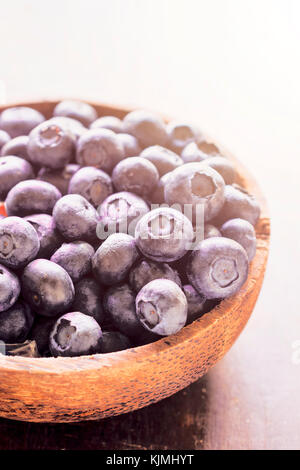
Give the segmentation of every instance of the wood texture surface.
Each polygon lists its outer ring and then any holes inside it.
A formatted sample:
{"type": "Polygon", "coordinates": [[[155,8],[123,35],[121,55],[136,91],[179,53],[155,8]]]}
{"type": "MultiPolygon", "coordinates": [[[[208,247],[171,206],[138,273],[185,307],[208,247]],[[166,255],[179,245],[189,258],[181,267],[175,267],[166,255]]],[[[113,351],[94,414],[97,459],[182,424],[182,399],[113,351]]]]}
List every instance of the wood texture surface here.
{"type": "MultiPolygon", "coordinates": [[[[223,153],[234,160],[238,170],[239,181],[247,190],[258,198],[262,207],[262,214],[257,226],[257,253],[251,264],[247,282],[236,296],[221,302],[216,308],[175,335],[148,345],[116,353],[73,358],[41,358],[35,359],[0,356],[1,381],[0,386],[0,416],[14,419],[41,422],[66,422],[97,419],[132,411],[156,402],[177,392],[198,379],[220,360],[233,344],[248,321],[258,296],[262,284],[268,255],[269,237],[269,218],[265,201],[254,179],[237,160],[222,149],[223,153]]],[[[108,106],[96,105],[99,115],[110,114],[123,117],[128,110],[108,106]]],[[[46,115],[50,116],[56,102],[28,103],[46,115]]]]}

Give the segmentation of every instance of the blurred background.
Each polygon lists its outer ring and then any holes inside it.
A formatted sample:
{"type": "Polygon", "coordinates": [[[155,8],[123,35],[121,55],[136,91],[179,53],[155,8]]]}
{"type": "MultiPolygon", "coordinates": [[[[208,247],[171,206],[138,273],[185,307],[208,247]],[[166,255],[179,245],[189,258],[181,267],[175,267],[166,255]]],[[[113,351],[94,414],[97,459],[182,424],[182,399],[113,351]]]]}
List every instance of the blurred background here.
{"type": "Polygon", "coordinates": [[[223,427],[222,442],[212,435],[208,447],[247,448],[300,448],[299,424],[300,418],[299,383],[300,365],[295,357],[300,339],[299,298],[298,292],[300,253],[299,189],[300,183],[300,0],[54,0],[50,2],[35,0],[1,0],[0,33],[0,101],[4,103],[51,98],[80,98],[136,107],[146,107],[183,120],[194,122],[243,161],[257,178],[267,198],[272,218],[272,239],[270,260],[264,286],[249,325],[232,350],[212,373],[212,384],[216,373],[223,381],[222,406],[231,410],[230,419],[224,420],[219,412],[214,415],[215,423],[223,427]],[[234,367],[236,383],[240,384],[237,403],[232,398],[232,387],[237,386],[227,381],[229,369],[234,367]],[[236,422],[247,427],[247,438],[234,431],[239,428],[236,422]]]}

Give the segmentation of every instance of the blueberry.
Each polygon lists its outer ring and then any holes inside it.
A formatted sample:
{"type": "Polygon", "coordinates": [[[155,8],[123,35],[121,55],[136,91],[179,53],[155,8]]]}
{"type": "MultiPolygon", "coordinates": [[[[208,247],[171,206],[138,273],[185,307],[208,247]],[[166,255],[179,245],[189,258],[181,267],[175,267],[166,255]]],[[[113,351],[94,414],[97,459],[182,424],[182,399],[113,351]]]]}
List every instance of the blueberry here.
{"type": "Polygon", "coordinates": [[[4,312],[13,306],[16,302],[19,296],[20,292],[20,284],[17,276],[3,265],[0,264],[0,312],[4,312]]]}
{"type": "Polygon", "coordinates": [[[89,244],[85,242],[80,241],[76,241],[71,243],[64,243],[52,256],[50,260],[64,268],[70,276],[74,283],[83,278],[86,275],[90,273],[91,269],[91,260],[94,254],[94,248],[89,244]]]}
{"type": "Polygon", "coordinates": [[[211,224],[205,224],[204,229],[204,238],[218,237],[222,236],[221,232],[218,229],[218,228],[211,224]]]}
{"type": "Polygon", "coordinates": [[[102,339],[101,352],[104,353],[108,353],[115,352],[128,349],[131,348],[131,343],[129,339],[123,334],[119,332],[115,331],[104,331],[103,334],[102,339]]]}
{"type": "Polygon", "coordinates": [[[155,261],[168,262],[174,261],[181,258],[189,250],[193,237],[193,228],[190,220],[180,212],[174,209],[163,207],[153,210],[142,217],[138,223],[136,228],[135,235],[138,247],[145,256],[155,261]]]}
{"type": "Polygon", "coordinates": [[[140,155],[141,151],[141,148],[139,144],[137,139],[133,136],[129,134],[123,133],[119,133],[118,136],[119,141],[122,143],[124,152],[124,158],[126,158],[140,155]]]}
{"type": "Polygon", "coordinates": [[[159,178],[158,172],[155,166],[145,158],[139,157],[129,157],[118,163],[113,170],[112,177],[113,184],[117,191],[126,191],[134,193],[144,198],[148,197],[157,185],[159,178]]]}
{"type": "Polygon", "coordinates": [[[134,291],[138,293],[143,287],[151,281],[157,279],[168,279],[173,281],[181,287],[181,281],[179,276],[176,270],[172,269],[168,264],[164,263],[158,263],[150,260],[142,259],[132,268],[130,272],[129,279],[130,284],[134,291]]]}
{"type": "Polygon", "coordinates": [[[229,297],[238,292],[247,279],[248,271],[248,257],[246,252],[240,244],[233,240],[221,237],[215,237],[202,240],[191,254],[187,268],[188,277],[190,282],[196,290],[208,299],[220,299],[229,297]]]}
{"type": "Polygon", "coordinates": [[[236,176],[236,171],[234,166],[227,158],[220,156],[214,156],[205,160],[204,164],[208,165],[209,166],[215,170],[223,177],[225,184],[233,184],[235,180],[236,176]]]}
{"type": "Polygon", "coordinates": [[[221,228],[221,232],[224,237],[232,239],[239,243],[246,250],[248,257],[251,262],[255,255],[256,251],[256,234],[254,228],[252,224],[246,220],[237,218],[229,220],[223,224],[221,228]]]}
{"type": "Polygon", "coordinates": [[[183,286],[183,291],[186,297],[188,305],[187,320],[187,324],[191,323],[202,315],[206,312],[207,299],[199,293],[196,290],[192,285],[188,284],[188,285],[183,286]]]}
{"type": "Polygon", "coordinates": [[[122,121],[118,118],[114,116],[104,116],[95,120],[90,126],[91,129],[102,128],[108,129],[116,133],[121,133],[122,131],[122,125],[123,127],[122,121]]]}
{"type": "Polygon", "coordinates": [[[144,341],[149,342],[157,337],[144,329],[136,315],[135,300],[135,294],[128,284],[124,284],[118,286],[112,287],[105,292],[104,305],[106,311],[112,319],[113,323],[117,329],[128,337],[137,344],[140,344],[144,341]]]}
{"type": "Polygon", "coordinates": [[[191,142],[182,150],[181,157],[184,163],[199,162],[205,161],[209,159],[210,155],[201,150],[195,142],[191,142]]]}
{"type": "Polygon", "coordinates": [[[0,116],[0,128],[5,131],[13,138],[22,135],[28,135],[31,130],[43,122],[45,118],[41,113],[34,109],[27,107],[15,107],[4,110],[0,116]]]}
{"type": "Polygon", "coordinates": [[[36,256],[38,258],[42,258],[47,259],[60,247],[63,242],[62,238],[58,231],[56,230],[54,222],[53,217],[48,214],[32,214],[34,215],[26,216],[24,219],[32,225],[36,232],[40,243],[40,248],[36,256]]]}
{"type": "Polygon", "coordinates": [[[124,191],[112,194],[105,199],[101,205],[99,210],[100,218],[100,222],[103,232],[109,234],[116,232],[120,232],[129,233],[130,235],[134,235],[135,228],[138,221],[141,217],[149,211],[149,206],[142,198],[132,193],[124,191]]]}
{"type": "Polygon", "coordinates": [[[251,195],[243,188],[235,184],[233,186],[229,185],[226,185],[224,194],[225,200],[222,209],[213,222],[215,225],[220,226],[228,220],[238,218],[244,219],[250,222],[254,227],[259,220],[260,214],[260,207],[258,202],[255,197],[251,195]]]}
{"type": "Polygon", "coordinates": [[[0,263],[12,269],[19,269],[23,267],[35,258],[38,253],[40,248],[40,244],[38,236],[35,230],[29,222],[19,217],[13,217],[6,217],[0,221],[0,263]]]}
{"type": "Polygon", "coordinates": [[[18,183],[25,180],[34,178],[34,174],[32,166],[28,162],[21,158],[13,156],[0,157],[0,200],[4,201],[9,191],[18,183]]]}
{"type": "Polygon", "coordinates": [[[7,343],[20,343],[24,342],[27,338],[30,330],[33,324],[34,319],[34,315],[29,306],[25,302],[19,301],[14,304],[14,305],[4,312],[0,312],[0,340],[1,340],[7,343]]]}
{"type": "Polygon", "coordinates": [[[107,197],[113,193],[113,188],[111,179],[109,175],[103,171],[94,167],[86,167],[82,168],[74,174],[70,181],[68,189],[69,194],[79,194],[87,199],[93,206],[97,208],[107,197]]]}
{"type": "Polygon", "coordinates": [[[29,338],[35,341],[39,352],[43,356],[47,356],[51,355],[49,345],[50,334],[54,326],[54,325],[58,318],[56,317],[45,317],[38,315],[36,315],[33,326],[29,333],[29,338]]]}
{"type": "Polygon", "coordinates": [[[148,147],[141,152],[140,156],[147,159],[149,161],[154,164],[158,172],[160,177],[171,171],[179,166],[183,165],[183,160],[175,153],[168,149],[157,145],[154,146],[148,147]]]}
{"type": "Polygon", "coordinates": [[[174,334],[181,330],[185,324],[187,319],[188,304],[184,293],[176,283],[170,280],[164,279],[156,279],[145,285],[138,294],[136,298],[136,314],[143,326],[150,331],[163,336],[174,334]]]}
{"type": "Polygon", "coordinates": [[[12,139],[3,146],[1,152],[1,156],[9,156],[11,155],[19,157],[24,159],[25,160],[29,161],[29,156],[27,151],[27,147],[29,139],[29,137],[27,136],[19,136],[12,139]]]}
{"type": "Polygon", "coordinates": [[[0,151],[1,153],[2,149],[11,139],[10,135],[5,131],[0,129],[0,151]]]}
{"type": "Polygon", "coordinates": [[[101,325],[104,320],[104,314],[102,306],[103,289],[97,281],[94,278],[86,277],[78,281],[75,285],[75,297],[73,302],[72,307],[75,310],[91,316],[101,325]]]}
{"type": "Polygon", "coordinates": [[[194,141],[199,140],[201,136],[200,132],[195,126],[175,121],[171,121],[167,126],[168,145],[171,149],[180,154],[187,144],[194,141]]]}
{"type": "Polygon", "coordinates": [[[172,171],[167,180],[165,186],[165,200],[169,205],[180,204],[182,208],[185,205],[191,205],[193,213],[194,220],[203,214],[205,221],[208,221],[218,214],[222,207],[224,202],[224,194],[225,186],[223,178],[214,170],[201,163],[188,163],[172,171]]]}
{"type": "Polygon", "coordinates": [[[130,269],[139,256],[134,238],[124,233],[115,233],[108,237],[97,250],[92,260],[92,265],[94,274],[97,280],[106,285],[113,285],[125,280],[130,269]]]}
{"type": "Polygon", "coordinates": [[[163,121],[160,117],[153,113],[147,111],[141,110],[136,110],[131,112],[126,115],[123,121],[123,126],[124,132],[132,135],[136,137],[140,144],[143,148],[148,147],[152,145],[160,145],[164,146],[167,141],[167,136],[166,127],[163,121]]]}
{"type": "Polygon", "coordinates": [[[48,260],[42,259],[37,259],[27,265],[23,272],[21,280],[23,297],[27,301],[34,311],[41,315],[48,316],[54,316],[66,312],[71,305],[74,299],[74,285],[68,273],[60,266],[48,260]]]}
{"type": "Polygon", "coordinates": [[[29,140],[27,148],[30,160],[33,164],[54,169],[58,169],[62,168],[71,161],[75,147],[75,140],[73,134],[63,126],[51,121],[46,121],[33,129],[29,135],[29,140]]]}
{"type": "Polygon", "coordinates": [[[50,335],[50,347],[51,353],[55,356],[67,356],[71,357],[84,355],[88,355],[101,352],[102,335],[102,331],[95,319],[80,312],[72,312],[64,315],[57,320],[50,335]]]}
{"type": "Polygon", "coordinates": [[[68,190],[70,181],[73,176],[80,168],[80,166],[76,164],[68,164],[62,169],[53,170],[48,168],[41,168],[37,176],[37,180],[45,181],[53,185],[60,191],[62,195],[68,194],[68,190]]]}
{"type": "Polygon", "coordinates": [[[35,213],[44,213],[51,214],[56,203],[61,197],[61,193],[56,187],[49,183],[35,180],[26,180],[15,185],[9,192],[5,201],[5,207],[8,215],[14,215],[22,217],[27,215],[31,215],[35,213]]]}
{"type": "Polygon", "coordinates": [[[96,234],[98,214],[96,210],[86,199],[79,195],[71,194],[62,197],[55,205],[53,212],[53,216],[56,227],[65,239],[71,241],[82,240],[90,242],[96,239],[96,234]]]}
{"type": "Polygon", "coordinates": [[[97,118],[97,112],[94,107],[93,107],[87,103],[79,101],[71,100],[64,100],[56,105],[53,112],[53,116],[68,117],[76,120],[82,123],[85,127],[89,127],[97,118]]]}
{"type": "Polygon", "coordinates": [[[82,166],[95,166],[110,174],[115,165],[124,158],[124,149],[122,144],[119,140],[117,134],[110,130],[102,128],[90,129],[80,137],[77,143],[77,149],[76,158],[78,163],[82,166]]]}

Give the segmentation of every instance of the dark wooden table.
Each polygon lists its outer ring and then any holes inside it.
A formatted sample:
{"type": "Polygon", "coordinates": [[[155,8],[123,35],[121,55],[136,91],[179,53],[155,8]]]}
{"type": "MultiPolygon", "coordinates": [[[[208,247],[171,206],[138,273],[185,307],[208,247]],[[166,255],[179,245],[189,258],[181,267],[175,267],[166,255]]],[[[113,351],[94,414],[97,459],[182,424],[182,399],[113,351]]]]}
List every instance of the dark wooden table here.
{"type": "Polygon", "coordinates": [[[259,300],[247,327],[226,357],[202,379],[176,395],[157,404],[130,414],[96,422],[63,425],[31,424],[0,420],[0,449],[290,449],[300,449],[300,318],[299,285],[300,246],[299,192],[300,170],[299,158],[300,60],[299,51],[300,31],[298,27],[300,8],[298,1],[281,2],[272,0],[245,2],[214,0],[161,0],[157,2],[115,0],[111,2],[53,0],[46,16],[43,3],[32,0],[12,0],[1,5],[0,32],[1,50],[0,101],[6,97],[9,102],[63,96],[78,96],[103,101],[144,106],[197,123],[213,134],[254,173],[263,188],[271,210],[272,229],[270,258],[264,285],[259,300]]]}

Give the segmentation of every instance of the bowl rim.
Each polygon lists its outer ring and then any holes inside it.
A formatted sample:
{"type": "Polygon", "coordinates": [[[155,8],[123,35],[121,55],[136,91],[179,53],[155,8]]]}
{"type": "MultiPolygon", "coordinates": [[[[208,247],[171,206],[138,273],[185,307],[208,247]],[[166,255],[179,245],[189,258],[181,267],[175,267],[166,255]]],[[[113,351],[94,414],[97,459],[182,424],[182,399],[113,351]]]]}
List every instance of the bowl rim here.
{"type": "MultiPolygon", "coordinates": [[[[252,289],[251,281],[253,272],[259,267],[256,263],[258,256],[258,251],[249,266],[248,278],[242,289],[235,295],[222,301],[213,309],[182,329],[176,334],[159,339],[155,342],[121,351],[111,353],[72,357],[45,357],[31,358],[20,356],[7,356],[0,353],[0,370],[10,371],[27,370],[36,374],[50,374],[59,375],[73,371],[94,370],[110,367],[117,361],[119,367],[126,367],[128,360],[134,359],[138,362],[153,358],[167,349],[176,348],[179,344],[192,340],[195,336],[199,338],[212,328],[230,307],[237,304],[242,304],[252,289]]],[[[270,218],[266,200],[258,184],[253,176],[237,158],[215,139],[204,133],[205,140],[215,143],[223,155],[233,162],[237,172],[238,183],[257,198],[261,207],[261,213],[260,218],[255,228],[257,239],[257,250],[265,250],[265,261],[267,261],[270,237],[270,218]]],[[[76,97],[75,101],[84,101],[100,109],[99,116],[110,114],[122,118],[129,112],[138,108],[128,107],[123,107],[90,100],[81,100],[76,97]]],[[[31,101],[23,103],[13,103],[0,106],[0,112],[8,108],[19,106],[26,106],[40,110],[47,107],[52,108],[62,100],[57,100],[31,101]]],[[[167,123],[171,118],[159,113],[167,123]]]]}

